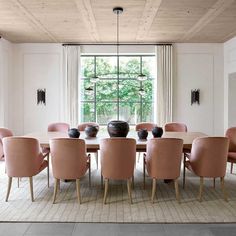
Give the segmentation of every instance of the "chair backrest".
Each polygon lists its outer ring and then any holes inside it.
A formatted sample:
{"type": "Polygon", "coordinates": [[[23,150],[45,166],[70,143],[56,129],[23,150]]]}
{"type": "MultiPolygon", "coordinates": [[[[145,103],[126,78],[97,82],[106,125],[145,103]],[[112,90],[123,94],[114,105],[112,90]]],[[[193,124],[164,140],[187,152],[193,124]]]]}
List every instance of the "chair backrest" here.
{"type": "Polygon", "coordinates": [[[226,137],[229,138],[229,152],[236,152],[236,127],[232,127],[228,129],[227,129],[226,133],[226,137]]]}
{"type": "Polygon", "coordinates": [[[136,153],[136,143],[135,139],[127,138],[107,138],[101,140],[100,145],[101,164],[101,168],[102,174],[104,178],[120,180],[123,180],[131,178],[133,176],[134,168],[136,153]]]}
{"type": "Polygon", "coordinates": [[[41,154],[40,146],[38,140],[33,138],[19,137],[5,137],[7,138],[3,138],[3,144],[4,154],[6,165],[6,172],[9,177],[28,177],[33,176],[38,173],[40,164],[39,161],[43,161],[38,157],[43,154],[41,154]]]}
{"type": "Polygon", "coordinates": [[[219,177],[223,177],[225,176],[227,160],[228,150],[229,146],[229,142],[228,138],[224,137],[201,137],[203,138],[198,138],[193,141],[190,158],[189,160],[191,165],[191,167],[196,175],[203,177],[213,177],[211,178],[219,177]]]}
{"type": "Polygon", "coordinates": [[[169,123],[165,124],[165,131],[170,132],[187,132],[187,127],[184,123],[180,123],[174,122],[173,123],[169,123]]]}
{"type": "Polygon", "coordinates": [[[144,122],[136,124],[135,129],[137,131],[141,130],[142,129],[147,129],[147,131],[152,131],[153,128],[157,126],[157,124],[153,123],[144,122]]]}
{"type": "Polygon", "coordinates": [[[3,152],[3,148],[2,139],[5,137],[9,137],[13,136],[13,135],[12,131],[6,128],[0,128],[0,159],[3,158],[4,154],[3,152]]]}
{"type": "Polygon", "coordinates": [[[183,148],[183,141],[182,139],[172,138],[154,138],[147,141],[147,167],[149,174],[152,178],[163,179],[175,179],[179,177],[180,176],[181,160],[183,148]]]}
{"type": "Polygon", "coordinates": [[[69,128],[70,128],[69,124],[65,123],[52,123],[48,125],[48,132],[68,132],[69,128]]]}
{"type": "Polygon", "coordinates": [[[99,124],[95,122],[83,122],[85,123],[80,123],[77,128],[78,128],[79,131],[84,131],[87,125],[88,126],[97,126],[99,130],[99,124]]]}
{"type": "Polygon", "coordinates": [[[58,179],[78,179],[84,175],[87,169],[87,161],[85,141],[81,139],[71,138],[56,138],[50,140],[51,159],[52,163],[52,168],[53,176],[58,179]]]}

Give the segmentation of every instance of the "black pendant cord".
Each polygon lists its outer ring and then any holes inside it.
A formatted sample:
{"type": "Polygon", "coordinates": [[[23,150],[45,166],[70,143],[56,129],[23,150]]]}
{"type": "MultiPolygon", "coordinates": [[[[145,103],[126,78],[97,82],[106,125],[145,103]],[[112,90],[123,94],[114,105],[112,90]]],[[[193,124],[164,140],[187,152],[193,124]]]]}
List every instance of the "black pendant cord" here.
{"type": "Polygon", "coordinates": [[[119,118],[120,114],[119,103],[119,11],[116,12],[117,16],[117,105],[118,121],[120,117],[119,118]]]}

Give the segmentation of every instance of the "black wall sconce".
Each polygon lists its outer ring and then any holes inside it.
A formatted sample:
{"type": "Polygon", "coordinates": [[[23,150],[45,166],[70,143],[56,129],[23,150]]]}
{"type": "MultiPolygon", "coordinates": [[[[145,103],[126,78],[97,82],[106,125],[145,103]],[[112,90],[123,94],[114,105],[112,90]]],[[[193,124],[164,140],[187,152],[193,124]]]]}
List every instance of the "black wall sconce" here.
{"type": "Polygon", "coordinates": [[[200,89],[194,89],[196,90],[191,90],[191,105],[194,103],[198,103],[199,106],[200,102],[200,89]]]}
{"type": "Polygon", "coordinates": [[[46,105],[46,89],[37,89],[37,105],[41,104],[46,105]]]}

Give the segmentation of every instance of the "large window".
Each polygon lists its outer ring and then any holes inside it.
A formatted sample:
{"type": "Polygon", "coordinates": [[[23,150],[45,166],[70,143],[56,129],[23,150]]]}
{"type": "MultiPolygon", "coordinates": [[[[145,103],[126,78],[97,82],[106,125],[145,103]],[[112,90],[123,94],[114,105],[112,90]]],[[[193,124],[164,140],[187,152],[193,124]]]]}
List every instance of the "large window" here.
{"type": "Polygon", "coordinates": [[[81,62],[82,73],[81,84],[81,122],[95,121],[102,125],[106,124],[111,120],[124,120],[133,125],[139,122],[148,122],[153,121],[153,85],[155,74],[155,57],[151,55],[120,55],[119,57],[112,55],[98,55],[94,56],[88,55],[81,55],[81,62]],[[138,81],[137,78],[141,71],[143,74],[147,75],[148,79],[144,81],[138,81]],[[92,79],[95,75],[99,77],[99,81],[95,84],[92,79]],[[143,89],[145,94],[141,96],[140,89],[143,89]]]}

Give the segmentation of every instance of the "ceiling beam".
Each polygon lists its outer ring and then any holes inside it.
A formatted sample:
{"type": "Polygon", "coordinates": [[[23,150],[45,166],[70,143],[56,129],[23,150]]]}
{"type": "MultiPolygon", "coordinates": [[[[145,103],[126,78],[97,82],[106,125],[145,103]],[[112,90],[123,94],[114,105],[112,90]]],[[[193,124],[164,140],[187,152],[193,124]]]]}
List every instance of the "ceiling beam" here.
{"type": "Polygon", "coordinates": [[[48,30],[46,28],[29,10],[19,1],[21,0],[11,0],[11,1],[16,12],[16,14],[20,14],[26,21],[30,26],[42,35],[42,39],[45,39],[45,35],[46,36],[53,42],[58,42],[57,38],[48,30]]]}
{"type": "Polygon", "coordinates": [[[185,40],[189,40],[192,38],[199,32],[208,24],[218,16],[230,6],[235,0],[218,0],[201,18],[197,21],[195,25],[187,31],[181,39],[180,41],[185,40]]]}
{"type": "Polygon", "coordinates": [[[139,23],[138,30],[136,36],[136,40],[139,41],[143,41],[147,35],[151,27],[158,10],[161,4],[162,0],[146,0],[145,6],[143,12],[141,19],[139,23]]]}
{"type": "Polygon", "coordinates": [[[100,39],[97,28],[96,22],[92,8],[91,1],[92,0],[74,0],[74,1],[76,4],[77,8],[81,15],[83,19],[83,21],[90,36],[92,40],[93,40],[99,43],[100,39]]]}

